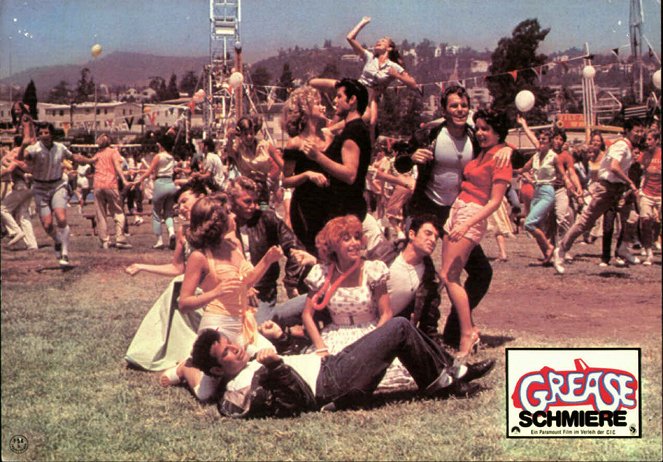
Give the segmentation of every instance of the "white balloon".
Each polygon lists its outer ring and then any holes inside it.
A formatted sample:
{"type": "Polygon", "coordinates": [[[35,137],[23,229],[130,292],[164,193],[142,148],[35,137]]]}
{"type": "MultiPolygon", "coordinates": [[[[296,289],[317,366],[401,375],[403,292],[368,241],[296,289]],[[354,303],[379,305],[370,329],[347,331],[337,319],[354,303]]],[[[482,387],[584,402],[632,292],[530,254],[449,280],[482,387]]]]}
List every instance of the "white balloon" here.
{"type": "Polygon", "coordinates": [[[233,72],[228,79],[228,81],[229,85],[234,89],[235,89],[239,88],[242,84],[244,79],[243,74],[239,72],[233,72]]]}
{"type": "Polygon", "coordinates": [[[531,91],[527,90],[523,90],[516,95],[515,102],[517,109],[521,112],[528,112],[534,107],[535,103],[535,96],[531,91]]]}
{"type": "Polygon", "coordinates": [[[588,65],[583,68],[582,72],[583,78],[588,79],[592,79],[596,76],[596,71],[594,67],[590,65],[588,65]]]}
{"type": "Polygon", "coordinates": [[[655,87],[660,90],[661,88],[661,70],[659,69],[654,73],[652,77],[652,81],[655,87]]]}
{"type": "Polygon", "coordinates": [[[101,45],[99,44],[94,44],[91,48],[91,53],[94,58],[98,57],[102,52],[103,50],[101,45]]]}

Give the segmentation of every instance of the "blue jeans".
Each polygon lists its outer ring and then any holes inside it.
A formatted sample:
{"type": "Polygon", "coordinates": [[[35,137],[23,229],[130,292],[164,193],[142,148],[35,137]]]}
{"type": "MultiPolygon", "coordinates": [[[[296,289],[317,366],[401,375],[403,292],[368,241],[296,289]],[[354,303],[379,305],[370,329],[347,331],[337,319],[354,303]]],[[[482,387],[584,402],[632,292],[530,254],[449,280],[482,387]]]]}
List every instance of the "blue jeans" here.
{"type": "Polygon", "coordinates": [[[302,294],[277,305],[275,300],[269,301],[258,300],[258,307],[255,316],[257,323],[260,324],[268,320],[272,320],[277,316],[282,320],[282,325],[289,326],[297,324],[301,324],[301,317],[307,298],[306,294],[302,294]]]}
{"type": "Polygon", "coordinates": [[[387,369],[395,358],[399,358],[415,380],[420,390],[424,390],[439,377],[441,373],[453,365],[453,358],[430,339],[421,333],[405,318],[397,317],[391,319],[381,327],[374,330],[345,348],[337,354],[323,358],[321,369],[316,382],[316,396],[319,403],[324,404],[333,401],[344,403],[362,399],[371,395],[383,377],[387,369]]]}
{"type": "Polygon", "coordinates": [[[544,184],[537,186],[530,206],[530,211],[526,218],[524,226],[527,231],[532,232],[537,228],[541,228],[551,210],[552,210],[555,204],[555,191],[553,186],[544,184]]]}
{"type": "Polygon", "coordinates": [[[154,182],[154,186],[152,202],[153,209],[152,214],[152,225],[154,234],[159,237],[162,233],[161,224],[161,220],[165,221],[166,226],[169,232],[174,229],[173,217],[174,213],[173,207],[175,194],[177,190],[173,181],[169,178],[157,178],[154,182]]]}

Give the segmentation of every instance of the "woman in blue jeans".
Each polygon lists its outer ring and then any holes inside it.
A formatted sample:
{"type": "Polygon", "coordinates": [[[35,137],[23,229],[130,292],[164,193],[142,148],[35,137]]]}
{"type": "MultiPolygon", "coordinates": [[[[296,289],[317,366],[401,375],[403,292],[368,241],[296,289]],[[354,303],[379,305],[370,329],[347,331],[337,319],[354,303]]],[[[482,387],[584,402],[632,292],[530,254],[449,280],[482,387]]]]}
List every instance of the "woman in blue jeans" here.
{"type": "Polygon", "coordinates": [[[555,202],[555,191],[553,185],[559,167],[556,153],[551,148],[551,134],[547,131],[540,132],[537,138],[528,126],[525,118],[518,114],[517,121],[522,127],[526,135],[537,150],[520,171],[536,188],[524,226],[527,231],[534,236],[544,257],[544,265],[551,261],[554,246],[547,237],[542,228],[555,202]]]}
{"type": "Polygon", "coordinates": [[[174,158],[171,153],[175,142],[174,138],[170,134],[166,134],[159,137],[157,144],[159,151],[154,157],[148,170],[141,176],[131,183],[132,188],[140,184],[144,180],[151,175],[155,175],[154,188],[152,202],[153,209],[152,214],[152,227],[157,240],[153,248],[156,249],[164,249],[164,244],[162,238],[162,231],[161,222],[164,221],[168,230],[169,240],[169,249],[174,250],[176,245],[177,239],[175,234],[173,217],[174,213],[173,207],[177,189],[173,179],[174,168],[176,163],[174,158]]]}

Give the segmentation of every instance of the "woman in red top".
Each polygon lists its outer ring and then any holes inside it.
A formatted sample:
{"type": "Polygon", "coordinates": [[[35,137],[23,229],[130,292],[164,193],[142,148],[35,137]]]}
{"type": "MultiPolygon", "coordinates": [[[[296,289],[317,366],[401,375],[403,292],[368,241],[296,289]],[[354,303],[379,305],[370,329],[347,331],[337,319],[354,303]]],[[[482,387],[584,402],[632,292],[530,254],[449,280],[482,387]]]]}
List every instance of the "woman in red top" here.
{"type": "Polygon", "coordinates": [[[660,133],[656,130],[650,130],[647,135],[646,140],[646,147],[638,161],[642,165],[644,173],[639,198],[640,216],[641,238],[644,249],[646,253],[643,264],[651,267],[653,260],[652,244],[657,240],[660,233],[661,199],[661,150],[660,133]]]}
{"type": "Polygon", "coordinates": [[[445,285],[448,295],[457,311],[461,329],[461,337],[459,349],[459,358],[465,358],[479,341],[479,331],[473,325],[467,293],[460,281],[461,274],[471,251],[480,242],[486,231],[488,218],[499,206],[511,181],[512,173],[511,164],[498,169],[494,157],[495,153],[504,146],[504,141],[509,130],[505,114],[483,109],[476,112],[474,116],[476,135],[481,149],[477,156],[465,166],[463,173],[464,180],[461,185],[461,191],[451,208],[450,215],[444,227],[442,258],[440,276],[445,285]]]}

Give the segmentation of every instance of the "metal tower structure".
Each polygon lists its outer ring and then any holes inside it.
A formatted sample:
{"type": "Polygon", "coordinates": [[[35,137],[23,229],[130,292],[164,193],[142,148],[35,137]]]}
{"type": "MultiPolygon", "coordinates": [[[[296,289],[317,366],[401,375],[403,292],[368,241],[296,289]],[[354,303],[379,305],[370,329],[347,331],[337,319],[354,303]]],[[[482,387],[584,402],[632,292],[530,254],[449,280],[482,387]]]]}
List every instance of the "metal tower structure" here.
{"type": "Polygon", "coordinates": [[[642,26],[644,22],[644,17],[641,0],[631,0],[630,3],[629,26],[629,36],[633,61],[633,87],[638,101],[642,101],[643,97],[643,75],[642,77],[643,67],[641,58],[642,54],[642,26]],[[635,77],[635,73],[636,69],[639,69],[639,84],[636,92],[635,77]]]}
{"type": "Polygon", "coordinates": [[[242,87],[234,89],[226,82],[234,69],[242,73],[240,34],[241,10],[241,0],[210,0],[210,17],[209,64],[206,65],[204,87],[206,95],[203,107],[203,115],[205,135],[215,138],[223,138],[227,120],[238,115],[241,111],[242,87]]]}

